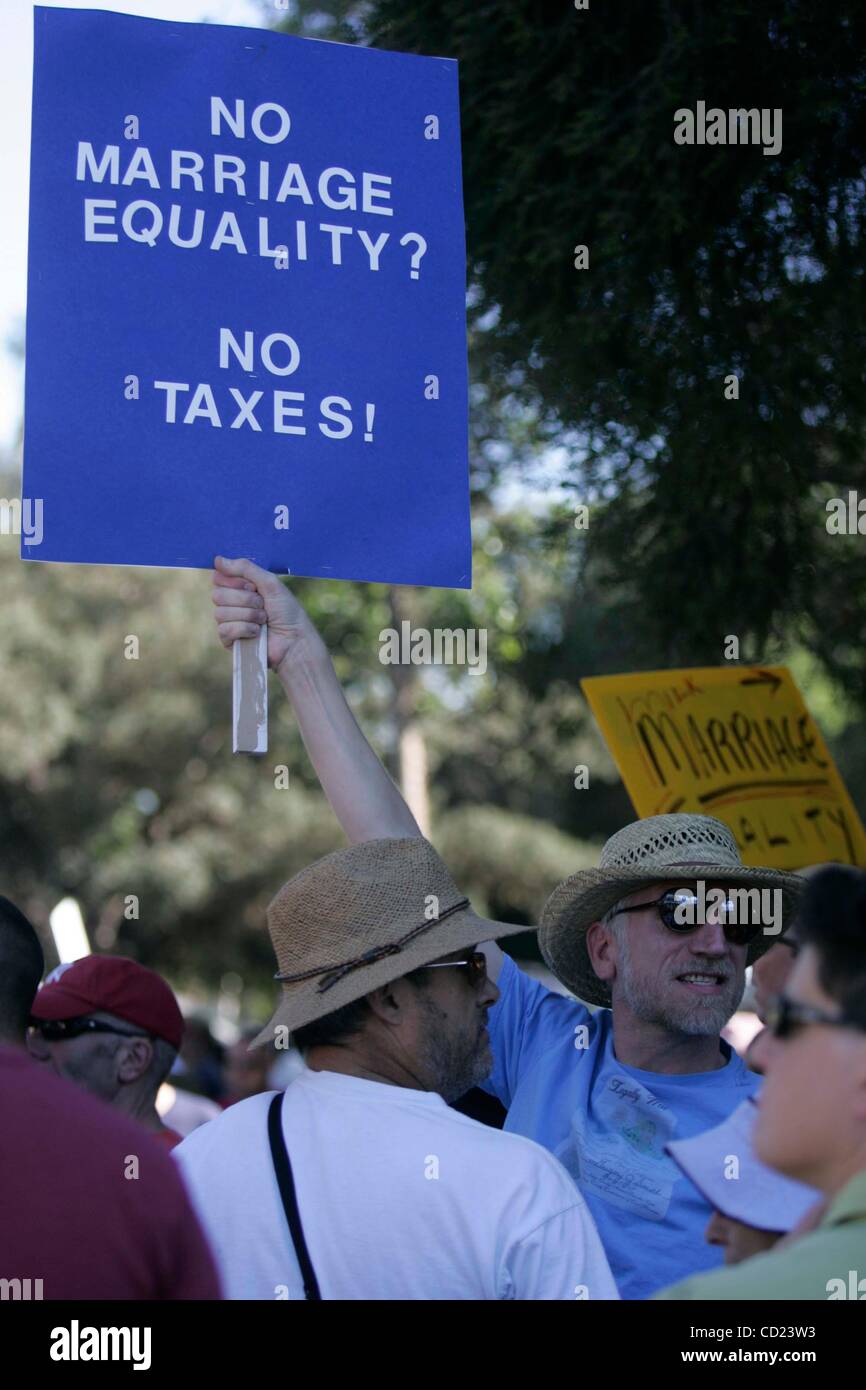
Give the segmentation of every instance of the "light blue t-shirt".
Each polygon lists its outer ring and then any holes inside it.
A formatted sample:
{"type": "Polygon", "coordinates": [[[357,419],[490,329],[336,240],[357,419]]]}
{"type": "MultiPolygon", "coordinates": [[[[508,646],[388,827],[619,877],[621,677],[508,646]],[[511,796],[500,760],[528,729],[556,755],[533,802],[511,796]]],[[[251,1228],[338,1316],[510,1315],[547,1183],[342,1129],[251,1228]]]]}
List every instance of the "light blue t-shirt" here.
{"type": "Polygon", "coordinates": [[[603,1009],[594,1014],[572,999],[557,995],[523,973],[507,955],[498,983],[502,995],[488,1017],[495,1068],[484,1086],[509,1109],[504,1129],[529,1137],[549,1149],[572,1175],[593,1214],[622,1298],[641,1299],[687,1276],[722,1264],[722,1250],[705,1242],[704,1233],[712,1209],[663,1149],[670,1140],[690,1137],[721,1123],[745,1098],[758,1090],[761,1082],[732,1050],[727,1065],[713,1071],[678,1076],[645,1071],[618,1063],[614,1054],[611,1010],[603,1009]]]}

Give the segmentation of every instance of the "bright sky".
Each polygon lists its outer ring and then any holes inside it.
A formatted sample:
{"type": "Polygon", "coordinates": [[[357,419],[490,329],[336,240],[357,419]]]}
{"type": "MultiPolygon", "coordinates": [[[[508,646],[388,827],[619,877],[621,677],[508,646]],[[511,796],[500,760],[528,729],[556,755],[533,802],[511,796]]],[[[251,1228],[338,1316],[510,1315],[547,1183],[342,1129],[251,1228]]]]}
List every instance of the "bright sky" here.
{"type": "MultiPolygon", "coordinates": [[[[8,351],[10,339],[23,340],[26,292],[30,127],[33,50],[33,0],[2,0],[2,42],[0,46],[0,187],[4,193],[0,201],[0,451],[5,452],[14,442],[23,414],[23,364],[8,351]]],[[[61,6],[42,0],[46,7],[111,10],[139,16],[168,20],[217,23],[263,27],[271,21],[271,9],[266,0],[120,0],[119,4],[108,0],[68,0],[61,6]]]]}

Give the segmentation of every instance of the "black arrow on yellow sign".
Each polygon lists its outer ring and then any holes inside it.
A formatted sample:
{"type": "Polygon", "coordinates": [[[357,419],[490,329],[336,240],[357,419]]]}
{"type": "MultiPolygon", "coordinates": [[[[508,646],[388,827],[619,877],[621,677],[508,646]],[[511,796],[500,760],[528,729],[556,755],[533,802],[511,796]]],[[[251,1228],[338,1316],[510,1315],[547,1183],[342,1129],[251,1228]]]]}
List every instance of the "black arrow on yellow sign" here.
{"type": "Polygon", "coordinates": [[[739,683],[744,686],[752,686],[756,685],[767,684],[771,686],[771,694],[775,694],[777,690],[782,684],[782,679],[770,671],[766,671],[760,668],[754,668],[758,671],[758,675],[746,678],[739,683]]]}

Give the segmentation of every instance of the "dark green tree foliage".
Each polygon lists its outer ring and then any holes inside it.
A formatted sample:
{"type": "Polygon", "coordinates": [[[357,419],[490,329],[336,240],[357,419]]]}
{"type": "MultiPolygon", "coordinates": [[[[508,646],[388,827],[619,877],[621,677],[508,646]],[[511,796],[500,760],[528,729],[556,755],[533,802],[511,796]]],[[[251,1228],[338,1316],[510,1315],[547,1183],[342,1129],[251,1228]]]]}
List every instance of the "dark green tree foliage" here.
{"type": "MultiPolygon", "coordinates": [[[[207,575],[174,571],[21,563],[15,536],[0,537],[0,573],[7,599],[0,642],[0,891],[19,903],[43,933],[49,965],[54,955],[46,930],[49,911],[66,894],[79,900],[94,947],[133,955],[187,986],[213,987],[228,970],[241,973],[248,988],[246,1006],[264,1014],[273,993],[273,964],[265,926],[266,904],[284,880],[345,842],[307,759],[287,700],[276,681],[271,682],[270,749],[265,759],[234,757],[231,752],[231,660],[217,642],[207,575]]],[[[523,685],[522,668],[530,641],[556,629],[557,594],[575,561],[563,550],[560,567],[539,565],[537,548],[515,542],[535,532],[528,519],[516,516],[504,531],[491,520],[479,520],[474,591],[409,590],[414,625],[471,626],[489,631],[488,670],[481,679],[456,666],[420,672],[419,710],[429,745],[435,839],[478,908],[517,921],[534,921],[552,885],[593,853],[571,836],[600,833],[599,801],[590,808],[572,788],[571,765],[580,758],[598,770],[601,795],[624,795],[577,690],[555,682],[540,697],[523,685]]],[[[380,663],[380,633],[392,623],[387,590],[379,585],[294,580],[294,586],[322,632],[355,711],[380,752],[394,767],[393,669],[380,663]]]]}
{"type": "Polygon", "coordinates": [[[479,289],[474,317],[493,325],[477,339],[474,365],[477,376],[554,416],[577,494],[603,499],[590,532],[589,555],[621,576],[624,613],[635,612],[633,666],[719,660],[724,634],[736,633],[755,656],[792,628],[863,703],[866,551],[826,535],[824,501],[859,485],[866,496],[863,260],[866,8],[847,3],[819,7],[801,0],[750,0],[714,5],[686,0],[596,3],[578,12],[569,3],[373,0],[368,5],[295,5],[292,30],[460,60],[464,182],[470,279],[479,289]],[[761,145],[676,145],[673,112],[701,100],[709,107],[781,109],[784,139],[778,156],[765,156],[761,145]],[[590,269],[574,269],[574,247],[589,246],[590,269]],[[724,377],[739,376],[739,400],[724,399],[724,377]]]}

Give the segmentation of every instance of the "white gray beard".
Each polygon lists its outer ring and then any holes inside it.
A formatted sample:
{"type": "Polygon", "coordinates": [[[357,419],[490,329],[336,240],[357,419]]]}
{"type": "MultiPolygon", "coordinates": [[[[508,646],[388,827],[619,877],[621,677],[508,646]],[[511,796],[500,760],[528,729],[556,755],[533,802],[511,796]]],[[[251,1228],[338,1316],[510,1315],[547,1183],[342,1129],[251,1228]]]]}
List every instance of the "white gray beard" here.
{"type": "Polygon", "coordinates": [[[634,981],[628,963],[625,963],[622,980],[623,996],[632,1013],[638,1018],[664,1027],[672,1032],[693,1036],[717,1036],[735,1012],[742,996],[735,997],[735,982],[733,978],[728,982],[730,987],[723,996],[712,997],[700,996],[691,1001],[684,1000],[681,1004],[661,1004],[655,994],[634,981]]]}

